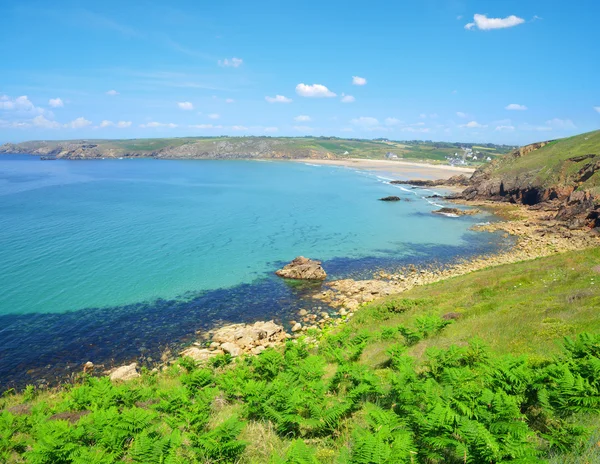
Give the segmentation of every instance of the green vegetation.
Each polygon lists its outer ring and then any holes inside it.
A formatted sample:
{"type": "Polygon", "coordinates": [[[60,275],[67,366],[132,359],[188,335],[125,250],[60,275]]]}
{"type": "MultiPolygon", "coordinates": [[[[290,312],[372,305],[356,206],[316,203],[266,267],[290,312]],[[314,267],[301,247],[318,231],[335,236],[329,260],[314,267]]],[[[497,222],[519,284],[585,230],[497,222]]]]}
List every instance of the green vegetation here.
{"type": "MultiPolygon", "coordinates": [[[[0,151],[15,152],[30,153],[41,148],[55,151],[59,146],[69,153],[69,157],[84,157],[88,158],[129,156],[182,157],[196,158],[209,157],[253,157],[258,156],[268,158],[308,158],[343,157],[370,159],[384,159],[387,153],[393,153],[399,158],[432,162],[441,162],[458,152],[462,153],[461,147],[471,147],[471,144],[422,141],[393,141],[386,139],[369,140],[365,139],[343,139],[335,137],[253,137],[197,137],[109,140],[38,141],[26,142],[15,145],[0,147],[0,151]]],[[[513,147],[489,144],[484,147],[487,155],[494,156],[509,152],[513,147]]]]}
{"type": "Polygon", "coordinates": [[[600,462],[600,322],[597,317],[600,295],[597,291],[599,248],[489,269],[420,288],[364,306],[346,324],[324,330],[316,346],[299,340],[279,349],[269,349],[256,357],[235,360],[223,355],[202,366],[183,358],[159,373],[145,371],[140,379],[116,386],[106,378],[86,378],[60,389],[39,391],[30,386],[21,394],[5,394],[0,401],[0,461],[42,463],[337,463],[477,463],[520,462],[583,463],[600,462]]]}
{"type": "Polygon", "coordinates": [[[587,164],[597,162],[600,158],[600,131],[596,131],[554,141],[539,149],[520,157],[506,157],[498,160],[489,167],[492,174],[522,176],[530,177],[534,185],[545,187],[559,185],[578,185],[580,190],[588,190],[600,194],[600,176],[597,172],[586,179],[582,179],[580,172],[587,164]],[[596,158],[578,159],[572,159],[587,155],[596,155],[596,158]]]}

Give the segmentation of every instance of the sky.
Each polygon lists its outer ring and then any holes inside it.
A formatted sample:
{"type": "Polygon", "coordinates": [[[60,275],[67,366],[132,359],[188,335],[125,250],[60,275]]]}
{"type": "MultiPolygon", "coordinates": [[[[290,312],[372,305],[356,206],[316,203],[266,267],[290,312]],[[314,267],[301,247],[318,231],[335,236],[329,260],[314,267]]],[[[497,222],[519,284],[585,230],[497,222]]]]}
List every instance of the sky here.
{"type": "Polygon", "coordinates": [[[0,13],[0,143],[45,139],[120,138],[242,135],[299,136],[303,135],[521,144],[567,136],[600,129],[600,49],[597,30],[600,4],[597,0],[455,0],[385,1],[243,0],[150,2],[1,0],[0,13]]]}

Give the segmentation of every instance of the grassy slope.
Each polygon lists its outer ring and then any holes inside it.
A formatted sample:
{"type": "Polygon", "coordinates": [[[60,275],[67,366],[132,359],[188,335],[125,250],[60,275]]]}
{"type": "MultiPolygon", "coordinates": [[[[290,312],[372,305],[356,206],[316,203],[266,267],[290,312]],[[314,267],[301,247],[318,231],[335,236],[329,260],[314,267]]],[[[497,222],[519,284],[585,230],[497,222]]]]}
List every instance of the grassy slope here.
{"type": "MultiPolygon", "coordinates": [[[[404,143],[373,140],[360,140],[329,138],[300,137],[296,138],[260,137],[183,137],[176,138],[135,139],[125,140],[86,140],[87,143],[99,145],[108,149],[116,149],[118,156],[130,152],[150,152],[172,147],[178,147],[188,144],[199,144],[209,150],[213,149],[213,143],[217,141],[225,141],[234,145],[243,144],[245,149],[251,149],[254,143],[258,146],[261,142],[274,142],[274,150],[285,150],[292,155],[304,148],[325,154],[329,153],[341,157],[383,159],[388,152],[393,152],[400,158],[415,160],[436,161],[444,161],[446,156],[455,154],[460,149],[450,144],[439,144],[427,142],[404,143]]],[[[506,149],[498,148],[485,148],[487,154],[494,156],[505,153],[506,149]]],[[[46,141],[49,145],[53,145],[69,141],[46,141]]],[[[35,146],[36,142],[26,142],[20,145],[29,146],[35,146]]]]}
{"type": "MultiPolygon", "coordinates": [[[[545,186],[558,185],[562,183],[568,183],[569,177],[579,170],[586,162],[575,163],[566,161],[570,158],[583,155],[592,154],[600,155],[600,130],[555,141],[520,158],[513,158],[509,157],[498,163],[494,172],[498,174],[518,174],[531,173],[538,181],[540,185],[545,186]]],[[[582,187],[600,192],[600,176],[595,173],[582,187]]]]}
{"type": "MultiPolygon", "coordinates": [[[[368,382],[381,382],[380,388],[388,390],[396,372],[390,364],[390,351],[404,339],[397,330],[398,326],[413,327],[423,315],[438,316],[454,311],[463,316],[433,336],[424,339],[409,348],[407,353],[415,359],[416,371],[428,372],[427,350],[465,344],[476,335],[497,354],[528,354],[531,365],[542,365],[558,353],[561,337],[585,332],[600,334],[600,297],[599,248],[489,269],[419,288],[366,306],[341,328],[332,329],[324,336],[318,356],[290,362],[293,367],[290,374],[279,373],[283,388],[291,388],[297,367],[313,380],[322,376],[326,383],[338,378],[342,386],[336,394],[318,390],[319,381],[309,380],[303,393],[327,398],[317,409],[331,411],[351,388],[346,382],[357,375],[368,382]],[[326,348],[341,344],[349,352],[338,351],[338,356],[347,356],[357,348],[346,340],[358,338],[366,343],[355,365],[369,369],[359,375],[358,367],[339,377],[339,368],[326,348]]],[[[176,364],[160,375],[144,374],[141,379],[112,390],[100,384],[89,387],[9,395],[0,399],[0,408],[31,407],[31,416],[0,413],[0,427],[9,420],[12,430],[20,430],[0,445],[39,451],[32,458],[39,458],[51,445],[40,441],[39,434],[59,433],[55,443],[81,440],[79,433],[102,434],[90,424],[106,419],[104,409],[81,418],[77,427],[48,419],[52,414],[99,408],[99,404],[114,402],[123,413],[137,413],[135,430],[149,427],[144,423],[158,420],[155,433],[141,432],[144,440],[159,433],[178,443],[170,431],[177,423],[181,429],[214,430],[220,438],[226,435],[229,419],[245,417],[239,438],[248,444],[239,457],[231,460],[201,460],[197,462],[237,462],[246,463],[291,462],[323,463],[346,462],[347,448],[355,446],[358,435],[369,428],[369,414],[381,414],[367,403],[341,421],[330,433],[323,423],[306,421],[299,434],[306,439],[294,441],[284,419],[272,412],[262,413],[279,421],[279,430],[270,422],[247,412],[262,406],[264,399],[255,404],[248,398],[239,402],[231,392],[241,390],[254,381],[257,399],[270,382],[259,384],[266,379],[273,379],[279,370],[269,373],[272,365],[262,360],[263,354],[250,363],[212,369],[213,377],[182,374],[183,369],[176,364]],[[196,404],[195,414],[202,414],[201,425],[179,423],[178,416],[191,405],[196,404]],[[286,461],[285,454],[293,451],[313,456],[303,461],[286,461]],[[207,385],[199,390],[209,392],[189,401],[187,392],[195,386],[207,385]],[[27,424],[35,431],[26,433],[13,424],[27,424]],[[204,410],[197,410],[205,395],[208,399],[204,410]]],[[[575,452],[554,453],[547,462],[558,463],[600,462],[600,423],[598,415],[582,414],[570,420],[590,427],[593,433],[582,449],[575,452]]],[[[125,462],[155,462],[138,454],[142,437],[118,445],[89,441],[93,454],[83,456],[78,462],[114,462],[100,449],[125,447],[125,462]]],[[[373,396],[375,402],[384,408],[389,394],[373,396]]],[[[6,453],[10,461],[18,462],[18,452],[6,453]]],[[[109,435],[137,433],[116,429],[109,435]]],[[[201,441],[197,446],[208,451],[207,444],[201,441]]],[[[465,388],[473,382],[465,379],[465,388]]]]}

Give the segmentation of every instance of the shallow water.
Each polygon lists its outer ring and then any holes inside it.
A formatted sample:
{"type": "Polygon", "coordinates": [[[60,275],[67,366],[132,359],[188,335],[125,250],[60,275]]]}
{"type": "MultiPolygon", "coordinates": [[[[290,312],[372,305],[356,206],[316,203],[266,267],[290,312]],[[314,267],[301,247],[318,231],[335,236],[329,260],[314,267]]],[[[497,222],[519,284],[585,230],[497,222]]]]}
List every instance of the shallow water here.
{"type": "Polygon", "coordinates": [[[195,331],[218,323],[264,319],[289,320],[298,309],[314,307],[305,290],[293,288],[271,274],[275,269],[300,254],[322,260],[331,278],[371,276],[374,268],[388,269],[411,263],[447,262],[460,256],[490,252],[500,244],[497,237],[467,230],[473,224],[490,218],[474,217],[449,218],[431,214],[440,201],[426,198],[432,191],[388,185],[384,176],[342,168],[285,162],[140,160],[46,161],[24,156],[0,157],[0,244],[0,382],[4,386],[42,379],[49,381],[86,361],[109,364],[135,358],[157,359],[164,348],[180,346],[194,337],[195,331]],[[411,201],[387,203],[376,199],[393,194],[411,201]]]}

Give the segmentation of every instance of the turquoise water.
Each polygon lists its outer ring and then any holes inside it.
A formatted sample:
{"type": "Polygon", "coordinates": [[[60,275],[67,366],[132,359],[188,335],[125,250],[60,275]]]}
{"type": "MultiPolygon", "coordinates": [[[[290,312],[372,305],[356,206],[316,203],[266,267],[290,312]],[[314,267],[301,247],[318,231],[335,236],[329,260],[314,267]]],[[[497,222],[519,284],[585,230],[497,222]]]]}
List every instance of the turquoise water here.
{"type": "Polygon", "coordinates": [[[289,162],[137,160],[43,161],[33,157],[11,156],[0,157],[0,337],[0,379],[30,366],[29,357],[3,367],[2,354],[13,353],[23,346],[38,346],[48,358],[33,364],[77,363],[91,353],[106,359],[118,359],[140,355],[131,338],[150,351],[175,339],[182,340],[197,328],[218,320],[240,320],[273,317],[286,320],[286,311],[307,303],[300,294],[272,276],[273,271],[299,254],[322,260],[331,277],[369,276],[373,268],[395,266],[413,262],[446,261],[465,254],[488,251],[498,244],[488,235],[467,230],[482,217],[449,218],[431,214],[437,200],[427,199],[431,191],[387,185],[385,176],[342,168],[289,162]],[[389,204],[376,199],[394,194],[410,200],[389,204]],[[72,345],[74,333],[78,344],[72,345]]]}

